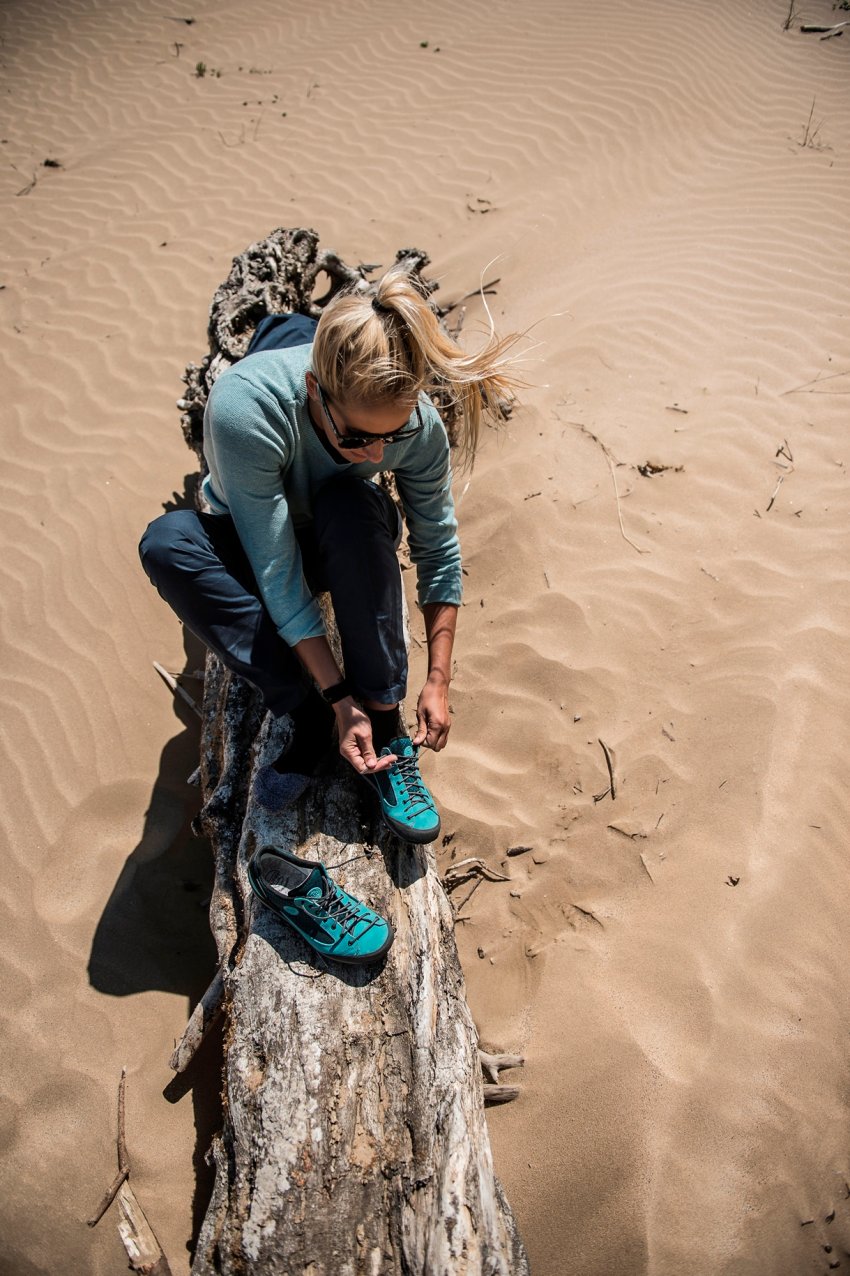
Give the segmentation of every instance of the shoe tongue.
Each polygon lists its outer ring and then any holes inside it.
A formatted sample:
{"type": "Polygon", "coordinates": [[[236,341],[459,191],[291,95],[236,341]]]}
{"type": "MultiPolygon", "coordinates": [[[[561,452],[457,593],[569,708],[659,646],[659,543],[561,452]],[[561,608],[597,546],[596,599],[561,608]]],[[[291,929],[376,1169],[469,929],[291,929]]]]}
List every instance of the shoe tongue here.
{"type": "Polygon", "coordinates": [[[320,868],[316,866],[304,883],[292,893],[299,896],[317,900],[323,898],[327,892],[327,887],[325,878],[320,868]]]}
{"type": "Polygon", "coordinates": [[[416,751],[409,736],[400,736],[392,740],[387,747],[388,752],[403,757],[413,756],[416,751]]]}

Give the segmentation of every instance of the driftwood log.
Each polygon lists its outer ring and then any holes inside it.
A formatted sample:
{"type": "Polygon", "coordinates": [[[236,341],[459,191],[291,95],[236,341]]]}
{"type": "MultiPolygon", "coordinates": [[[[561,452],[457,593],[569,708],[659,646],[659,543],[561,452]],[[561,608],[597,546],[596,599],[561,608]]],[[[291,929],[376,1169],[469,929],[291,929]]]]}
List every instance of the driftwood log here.
{"type": "MultiPolygon", "coordinates": [[[[453,911],[437,875],[433,850],[400,843],[380,826],[363,783],[341,762],[284,815],[272,816],[252,800],[251,776],[284,746],[290,722],[265,716],[258,694],[211,655],[207,659],[203,706],[200,828],[210,838],[216,860],[210,920],[221,961],[217,976],[172,1056],[172,1068],[183,1070],[215,1016],[224,1013],[223,1129],[213,1142],[214,1188],[194,1257],[193,1273],[329,1276],[524,1274],[529,1269],[512,1213],[495,1176],[484,1114],[481,1063],[453,934],[453,911]],[[323,860],[339,884],[389,917],[397,938],[382,967],[359,970],[326,964],[251,895],[245,867],[257,847],[281,845],[303,857],[323,860]]],[[[314,231],[279,230],[238,257],[211,305],[209,358],[186,369],[187,395],[179,402],[187,441],[201,457],[203,408],[214,377],[244,353],[251,333],[265,313],[287,310],[316,315],[338,288],[365,279],[372,267],[351,268],[320,248],[314,231]],[[324,271],[331,282],[326,296],[314,301],[317,277],[324,271]]],[[[513,1098],[514,1088],[498,1086],[498,1068],[521,1064],[514,1056],[486,1056],[492,1099],[513,1098]]],[[[428,257],[407,249],[397,255],[417,277],[428,257]]]]}

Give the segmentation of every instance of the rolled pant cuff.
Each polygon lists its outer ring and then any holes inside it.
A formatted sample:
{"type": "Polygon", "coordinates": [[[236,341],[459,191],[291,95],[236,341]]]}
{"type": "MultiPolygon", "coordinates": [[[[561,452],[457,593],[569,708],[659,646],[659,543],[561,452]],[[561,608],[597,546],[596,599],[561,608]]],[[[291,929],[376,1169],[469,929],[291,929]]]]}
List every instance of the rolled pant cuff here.
{"type": "Polygon", "coordinates": [[[367,700],[390,706],[400,703],[404,700],[406,693],[406,684],[397,684],[388,689],[374,690],[358,687],[355,692],[356,698],[362,701],[367,700]]]}

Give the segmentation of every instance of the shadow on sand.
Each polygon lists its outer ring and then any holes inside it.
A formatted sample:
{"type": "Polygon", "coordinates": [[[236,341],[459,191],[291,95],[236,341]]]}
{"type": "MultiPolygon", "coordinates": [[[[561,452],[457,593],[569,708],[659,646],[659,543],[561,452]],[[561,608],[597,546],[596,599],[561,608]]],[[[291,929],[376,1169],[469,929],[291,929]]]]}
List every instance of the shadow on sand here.
{"type": "MultiPolygon", "coordinates": [[[[128,857],[106,903],[93,935],[88,970],[91,986],[109,996],[123,997],[152,990],[185,996],[188,1018],[215,974],[218,959],[209,924],[209,901],[213,878],[213,860],[208,840],[194,836],[190,825],[199,808],[200,790],[186,782],[198,765],[200,721],[188,705],[175,696],[173,703],[180,730],[163,748],[139,842],[128,857]]],[[[186,1247],[193,1252],[212,1190],[213,1172],[203,1161],[213,1135],[221,1126],[220,1090],[222,1058],[220,1034],[212,1031],[184,1077],[172,1079],[165,1089],[166,1097],[174,1103],[191,1089],[196,1133],[194,1156],[195,1186],[192,1209],[192,1235],[186,1247]]],[[[188,675],[204,666],[205,649],[188,631],[184,631],[185,667],[179,681],[199,703],[203,685],[188,675]]],[[[196,475],[187,479],[185,492],[164,506],[168,509],[191,506],[196,475]]],[[[171,1076],[163,1058],[163,1084],[171,1076]]]]}

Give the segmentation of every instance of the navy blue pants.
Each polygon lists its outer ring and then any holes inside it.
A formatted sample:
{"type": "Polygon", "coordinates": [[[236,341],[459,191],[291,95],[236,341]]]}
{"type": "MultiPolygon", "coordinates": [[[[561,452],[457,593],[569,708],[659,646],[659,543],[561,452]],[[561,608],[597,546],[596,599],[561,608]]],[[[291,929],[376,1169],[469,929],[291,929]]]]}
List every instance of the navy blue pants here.
{"type": "MultiPolygon", "coordinates": [[[[396,552],[401,530],[400,517],[392,500],[381,488],[363,479],[341,476],[323,485],[313,496],[313,523],[297,531],[306,583],[314,593],[329,590],[341,640],[346,676],[358,698],[391,705],[405,697],[407,677],[407,656],[404,638],[401,577],[396,552]]],[[[268,709],[276,716],[292,711],[305,697],[311,683],[300,661],[278,633],[262,599],[249,562],[231,518],[187,509],[169,512],[152,521],[140,543],[141,563],[153,584],[189,630],[217,654],[226,666],[259,688],[268,709]]],[[[284,344],[302,344],[305,317],[297,316],[299,340],[284,344]]]]}

